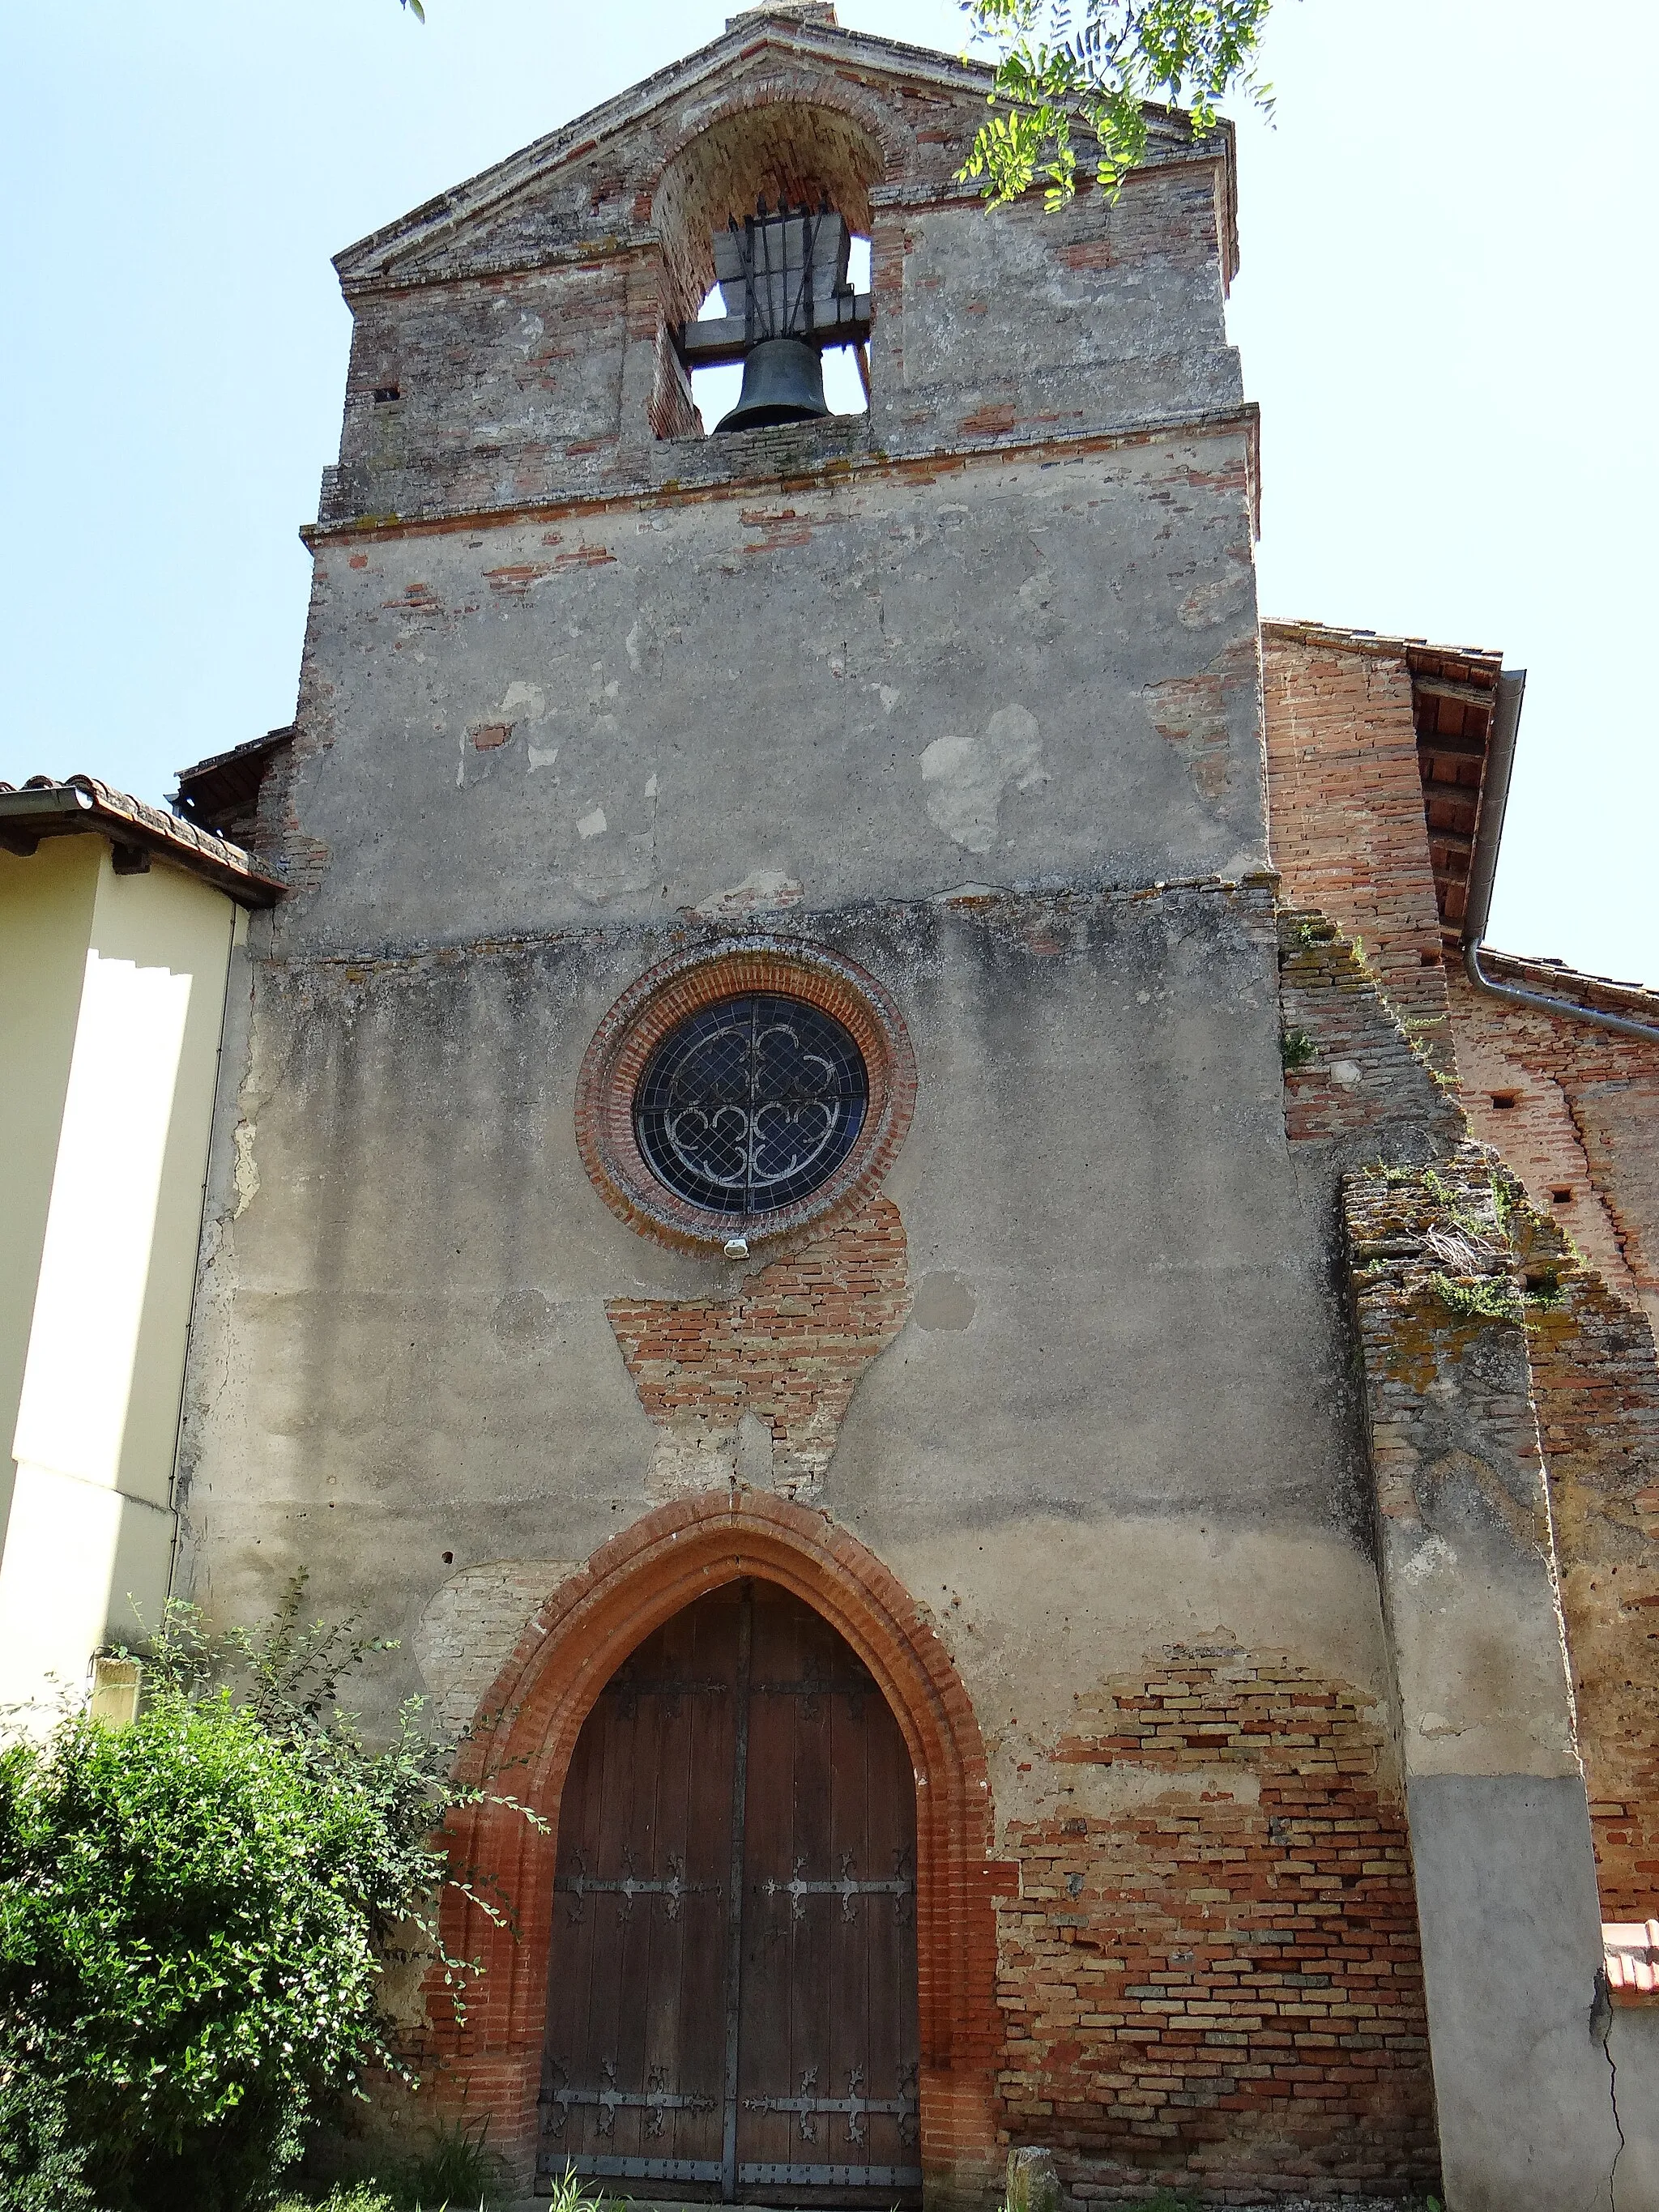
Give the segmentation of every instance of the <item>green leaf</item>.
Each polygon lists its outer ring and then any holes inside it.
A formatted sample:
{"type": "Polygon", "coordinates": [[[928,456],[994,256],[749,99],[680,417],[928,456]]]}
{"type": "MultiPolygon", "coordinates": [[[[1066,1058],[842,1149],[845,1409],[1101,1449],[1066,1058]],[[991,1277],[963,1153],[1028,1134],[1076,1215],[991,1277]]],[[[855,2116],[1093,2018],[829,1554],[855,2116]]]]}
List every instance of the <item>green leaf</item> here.
{"type": "Polygon", "coordinates": [[[1075,195],[1079,172],[1073,133],[1094,139],[1093,172],[1102,189],[1115,197],[1125,175],[1146,156],[1149,103],[1184,106],[1195,138],[1215,126],[1217,101],[1231,91],[1243,91],[1264,109],[1271,109],[1271,92],[1255,76],[1255,58],[1273,0],[1084,0],[1081,27],[1073,27],[1072,0],[963,0],[973,45],[994,58],[993,116],[978,132],[957,180],[980,182],[984,198],[994,204],[1017,198],[1042,181],[1051,210],[1075,195]]]}

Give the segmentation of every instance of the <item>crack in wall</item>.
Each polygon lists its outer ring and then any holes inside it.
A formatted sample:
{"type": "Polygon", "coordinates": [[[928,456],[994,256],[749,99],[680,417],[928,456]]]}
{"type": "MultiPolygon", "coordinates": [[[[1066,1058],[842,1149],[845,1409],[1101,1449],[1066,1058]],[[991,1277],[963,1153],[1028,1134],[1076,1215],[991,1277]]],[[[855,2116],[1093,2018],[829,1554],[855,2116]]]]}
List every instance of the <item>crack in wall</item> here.
{"type": "Polygon", "coordinates": [[[1605,1967],[1598,1967],[1595,1974],[1593,1998],[1589,2018],[1591,2039],[1601,2046],[1609,2073],[1609,2098],[1619,2146],[1608,2171],[1608,2201],[1612,2212],[1618,2212],[1616,2182],[1618,2166],[1626,2147],[1618,2103],[1617,2084],[1618,2067],[1611,2049],[1610,2036],[1613,2016],[1608,1978],[1605,1967]]]}

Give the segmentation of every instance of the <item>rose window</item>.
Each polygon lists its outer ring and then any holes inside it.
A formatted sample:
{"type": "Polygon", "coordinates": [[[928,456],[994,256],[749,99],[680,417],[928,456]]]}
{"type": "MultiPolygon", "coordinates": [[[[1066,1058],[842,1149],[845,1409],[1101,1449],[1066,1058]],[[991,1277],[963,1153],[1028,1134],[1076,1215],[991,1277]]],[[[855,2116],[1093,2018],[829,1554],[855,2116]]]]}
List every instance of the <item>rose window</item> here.
{"type": "Polygon", "coordinates": [[[753,1215],[790,1205],[819,1187],[847,1158],[863,1127],[870,1091],[866,1062],[852,1035],[840,1022],[812,1004],[782,995],[757,994],[730,998],[685,1017],[659,1043],[645,1068],[635,1099],[635,1131],[640,1152],[653,1173],[683,1200],[726,1215],[753,1215]]]}

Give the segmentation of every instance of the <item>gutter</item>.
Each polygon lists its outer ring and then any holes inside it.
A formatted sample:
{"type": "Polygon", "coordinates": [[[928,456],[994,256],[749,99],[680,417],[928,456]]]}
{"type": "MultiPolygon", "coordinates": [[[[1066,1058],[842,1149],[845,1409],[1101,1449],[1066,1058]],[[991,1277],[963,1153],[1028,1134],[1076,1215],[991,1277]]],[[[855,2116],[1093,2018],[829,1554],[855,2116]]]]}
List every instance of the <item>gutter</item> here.
{"type": "Polygon", "coordinates": [[[1590,1008],[1574,1000],[1499,981],[1483,969],[1484,937],[1494,883],[1526,679],[1525,671],[1504,671],[1499,678],[1469,877],[1462,944],[1463,966],[1473,987],[1504,1000],[1555,1015],[1562,1015],[1659,1045],[1659,1026],[1590,1008]]]}
{"type": "Polygon", "coordinates": [[[42,839],[96,831],[110,840],[116,873],[124,875],[147,872],[152,856],[160,856],[195,874],[246,908],[270,907],[287,886],[237,845],[196,824],[117,791],[90,776],[77,775],[56,785],[40,778],[17,790],[0,784],[0,849],[27,859],[36,852],[42,839]]]}

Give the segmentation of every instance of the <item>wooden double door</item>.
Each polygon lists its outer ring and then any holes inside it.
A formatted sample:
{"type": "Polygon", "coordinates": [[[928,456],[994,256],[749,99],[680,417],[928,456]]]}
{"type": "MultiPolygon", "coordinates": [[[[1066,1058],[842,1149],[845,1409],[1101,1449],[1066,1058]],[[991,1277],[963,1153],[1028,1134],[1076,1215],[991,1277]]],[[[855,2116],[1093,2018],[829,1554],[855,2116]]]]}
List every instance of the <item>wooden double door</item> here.
{"type": "Polygon", "coordinates": [[[630,2195],[887,2204],[920,2197],[914,1779],[902,1735],[876,1684],[842,1637],[781,1587],[755,1580],[730,1584],[690,1606],[639,1647],[603,1692],[581,1733],[564,1790],[559,1833],[538,2172],[544,2188],[565,2172],[638,2185],[630,2195]]]}

